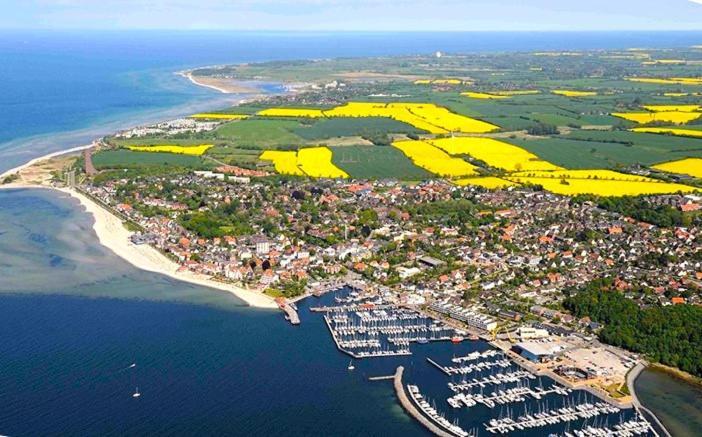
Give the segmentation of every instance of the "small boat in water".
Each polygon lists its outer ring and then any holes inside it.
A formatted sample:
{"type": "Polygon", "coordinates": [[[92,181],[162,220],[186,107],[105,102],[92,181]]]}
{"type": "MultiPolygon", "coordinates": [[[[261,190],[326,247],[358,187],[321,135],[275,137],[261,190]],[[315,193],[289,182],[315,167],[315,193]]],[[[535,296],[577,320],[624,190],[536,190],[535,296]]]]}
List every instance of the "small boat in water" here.
{"type": "Polygon", "coordinates": [[[348,366],[348,370],[354,370],[355,368],[354,364],[353,366],[353,361],[350,361],[349,365],[348,366]]]}
{"type": "Polygon", "coordinates": [[[429,343],[429,340],[427,338],[423,337],[421,339],[420,337],[417,341],[418,344],[425,344],[429,343]]]}
{"type": "Polygon", "coordinates": [[[138,389],[138,387],[136,387],[136,389],[134,393],[132,395],[133,398],[138,398],[142,395],[141,394],[138,389]]]}
{"type": "Polygon", "coordinates": [[[451,338],[451,342],[455,344],[460,343],[464,340],[464,338],[460,336],[454,336],[451,338]]]}

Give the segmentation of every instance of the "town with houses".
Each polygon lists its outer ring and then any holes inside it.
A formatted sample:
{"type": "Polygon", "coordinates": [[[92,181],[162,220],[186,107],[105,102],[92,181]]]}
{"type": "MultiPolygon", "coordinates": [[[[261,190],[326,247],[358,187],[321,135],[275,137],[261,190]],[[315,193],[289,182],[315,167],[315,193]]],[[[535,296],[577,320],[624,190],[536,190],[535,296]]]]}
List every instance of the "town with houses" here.
{"type": "MultiPolygon", "coordinates": [[[[180,268],[270,295],[281,302],[292,302],[350,280],[398,305],[414,308],[512,352],[534,371],[544,372],[562,382],[589,387],[601,396],[628,401],[624,387],[627,375],[639,362],[638,355],[599,342],[595,337],[600,325],[588,317],[578,318],[563,309],[562,303],[567,294],[601,278],[610,278],[614,288],[642,307],[702,303],[702,262],[696,249],[700,236],[700,226],[660,227],[602,209],[594,203],[523,188],[491,191],[473,187],[458,187],[438,179],[411,185],[394,181],[303,180],[268,175],[262,171],[226,166],[214,170],[165,175],[97,179],[79,188],[139,230],[132,235],[133,244],[149,244],[179,263],[180,268]]],[[[695,195],[674,195],[650,199],[683,211],[699,210],[702,200],[695,195]]]]}

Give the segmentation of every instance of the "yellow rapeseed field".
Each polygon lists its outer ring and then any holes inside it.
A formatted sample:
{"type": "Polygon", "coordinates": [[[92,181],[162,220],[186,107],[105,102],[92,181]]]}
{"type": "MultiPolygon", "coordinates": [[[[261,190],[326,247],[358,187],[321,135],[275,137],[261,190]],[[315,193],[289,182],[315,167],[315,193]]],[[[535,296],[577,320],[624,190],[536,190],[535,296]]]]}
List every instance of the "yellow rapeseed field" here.
{"type": "Polygon", "coordinates": [[[633,77],[631,78],[627,78],[627,80],[634,82],[655,84],[676,85],[702,85],[702,78],[647,78],[633,77]]]}
{"type": "Polygon", "coordinates": [[[644,127],[638,128],[631,129],[631,131],[643,133],[665,134],[669,134],[679,136],[698,137],[702,137],[702,130],[683,129],[679,128],[663,127],[644,127]]]}
{"type": "Polygon", "coordinates": [[[668,92],[663,94],[664,96],[669,97],[679,97],[694,96],[698,96],[702,95],[702,94],[698,93],[694,93],[674,92],[668,92]]]}
{"type": "Polygon", "coordinates": [[[678,124],[686,124],[701,117],[702,113],[689,112],[671,111],[661,112],[650,112],[628,113],[612,113],[611,115],[631,121],[641,124],[645,124],[653,122],[662,122],[678,124]]]}
{"type": "Polygon", "coordinates": [[[128,146],[129,150],[141,152],[161,152],[197,156],[202,156],[208,149],[214,146],[212,145],[182,146],[178,145],[153,145],[151,146],[128,146]]]}
{"type": "Polygon", "coordinates": [[[454,181],[455,184],[461,186],[480,186],[489,189],[493,189],[504,188],[516,185],[516,184],[510,181],[503,179],[495,177],[485,176],[486,177],[465,178],[454,181]]]}
{"type": "Polygon", "coordinates": [[[558,194],[567,195],[590,194],[605,196],[617,196],[651,194],[667,194],[679,192],[693,192],[695,188],[680,184],[668,183],[649,178],[606,170],[563,170],[551,172],[522,172],[511,174],[505,178],[511,181],[522,184],[534,184],[543,186],[546,190],[558,194]]]}
{"type": "Polygon", "coordinates": [[[198,113],[190,116],[190,118],[201,119],[229,120],[239,120],[244,119],[248,117],[248,115],[242,114],[232,114],[210,113],[198,113]]]}
{"type": "Polygon", "coordinates": [[[507,95],[493,94],[489,93],[475,92],[464,92],[460,95],[464,96],[477,99],[505,99],[510,97],[507,95]]]}
{"type": "Polygon", "coordinates": [[[509,171],[543,170],[548,171],[561,169],[560,167],[545,161],[524,149],[496,139],[477,137],[453,137],[427,141],[427,142],[445,151],[451,155],[467,155],[484,162],[493,167],[509,171]]]}
{"type": "Polygon", "coordinates": [[[324,116],[324,111],[318,109],[300,108],[271,108],[260,111],[256,114],[260,116],[281,117],[297,117],[318,118],[324,116]]]}
{"type": "Polygon", "coordinates": [[[687,175],[702,179],[702,158],[687,158],[685,159],[654,165],[653,168],[672,173],[687,175]]]}
{"type": "Polygon", "coordinates": [[[564,90],[552,90],[552,94],[560,95],[568,97],[583,97],[596,96],[598,92],[590,91],[586,91],[564,90]]]}
{"type": "Polygon", "coordinates": [[[458,158],[454,158],[437,148],[426,142],[420,141],[399,141],[393,143],[393,146],[399,149],[419,167],[423,168],[430,172],[442,177],[456,177],[469,176],[477,174],[475,166],[458,158]]]}
{"type": "Polygon", "coordinates": [[[643,108],[649,111],[656,112],[698,112],[702,107],[701,105],[695,105],[691,104],[689,105],[644,105],[643,108]]]}
{"type": "Polygon", "coordinates": [[[386,117],[401,121],[433,134],[443,134],[451,132],[472,133],[488,133],[500,128],[492,124],[454,113],[445,108],[433,104],[419,103],[386,103],[364,102],[350,102],[345,105],[328,110],[277,108],[268,109],[257,113],[262,116],[301,117],[386,117]]]}
{"type": "Polygon", "coordinates": [[[309,176],[319,178],[349,178],[348,174],[336,166],[332,162],[332,151],[326,147],[313,147],[300,149],[297,154],[297,165],[303,172],[309,176]]]}
{"type": "Polygon", "coordinates": [[[488,133],[499,129],[499,127],[492,124],[461,115],[452,112],[445,108],[437,106],[433,104],[423,104],[404,103],[400,104],[388,104],[389,107],[397,109],[404,109],[414,116],[418,117],[431,124],[450,132],[473,133],[488,133]]]}
{"type": "Polygon", "coordinates": [[[609,197],[663,194],[670,194],[680,192],[691,192],[695,189],[686,185],[658,182],[649,182],[633,181],[625,182],[605,180],[566,179],[564,184],[560,179],[543,178],[511,177],[510,180],[519,183],[541,185],[544,189],[553,193],[572,196],[582,194],[590,194],[609,197]]]}
{"type": "Polygon", "coordinates": [[[277,172],[281,174],[290,175],[303,176],[304,172],[297,166],[297,153],[294,151],[279,151],[267,150],[262,153],[259,158],[261,160],[272,161],[277,172]]]}

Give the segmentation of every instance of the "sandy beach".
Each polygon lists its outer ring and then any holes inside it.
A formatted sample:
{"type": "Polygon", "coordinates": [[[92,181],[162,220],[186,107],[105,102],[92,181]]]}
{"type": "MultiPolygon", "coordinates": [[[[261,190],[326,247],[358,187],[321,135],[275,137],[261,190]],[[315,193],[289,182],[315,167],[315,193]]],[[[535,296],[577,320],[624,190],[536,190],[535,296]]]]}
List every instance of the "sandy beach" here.
{"type": "MultiPolygon", "coordinates": [[[[271,297],[258,292],[244,289],[233,284],[218,282],[206,276],[196,274],[190,271],[178,271],[180,266],[166,257],[150,245],[134,245],[129,238],[132,233],[126,229],[120,219],[86,196],[73,189],[65,188],[60,188],[44,185],[19,182],[4,185],[0,185],[0,189],[9,189],[32,188],[56,190],[77,199],[87,212],[93,216],[94,220],[93,228],[101,244],[132,265],[140,269],[165,275],[181,281],[229,292],[253,307],[276,309],[277,305],[271,297]]],[[[2,174],[9,175],[27,168],[30,164],[26,164],[2,174]]],[[[51,155],[58,156],[86,148],[80,147],[51,155]]],[[[36,163],[44,161],[51,156],[47,155],[32,161],[36,163]]]]}
{"type": "Polygon", "coordinates": [[[179,74],[191,81],[195,85],[212,89],[225,94],[257,94],[261,92],[261,90],[233,79],[196,77],[191,72],[187,71],[185,72],[180,72],[179,74]]]}
{"type": "Polygon", "coordinates": [[[33,159],[24,164],[6,171],[0,174],[0,181],[6,177],[19,172],[40,162],[48,160],[55,157],[64,155],[84,150],[94,146],[94,143],[86,145],[79,146],[68,149],[55,152],[42,156],[33,159]]]}

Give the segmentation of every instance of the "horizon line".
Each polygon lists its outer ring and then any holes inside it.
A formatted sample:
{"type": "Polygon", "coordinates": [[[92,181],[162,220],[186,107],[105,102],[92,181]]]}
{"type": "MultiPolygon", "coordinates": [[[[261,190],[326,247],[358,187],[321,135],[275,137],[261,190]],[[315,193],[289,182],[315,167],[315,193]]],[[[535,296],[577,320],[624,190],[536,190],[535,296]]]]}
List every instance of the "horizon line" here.
{"type": "Polygon", "coordinates": [[[100,32],[163,32],[186,33],[202,32],[235,33],[298,33],[302,34],[325,33],[337,34],[350,33],[431,33],[462,33],[467,34],[476,33],[609,33],[616,32],[620,33],[631,32],[679,33],[696,32],[702,33],[702,28],[688,29],[596,29],[524,29],[508,30],[504,29],[464,30],[435,30],[431,29],[415,30],[399,30],[395,29],[385,30],[353,29],[275,29],[236,29],[214,28],[194,28],[190,29],[176,28],[84,28],[40,27],[36,28],[10,27],[0,27],[0,32],[15,31],[34,31],[77,32],[81,31],[100,32]]]}

